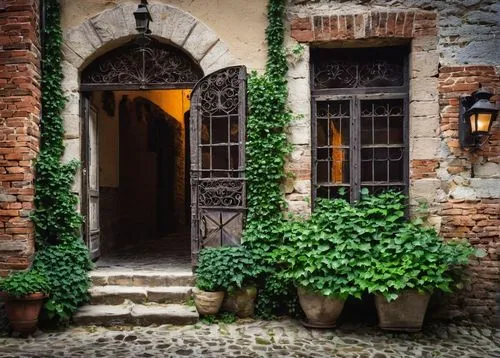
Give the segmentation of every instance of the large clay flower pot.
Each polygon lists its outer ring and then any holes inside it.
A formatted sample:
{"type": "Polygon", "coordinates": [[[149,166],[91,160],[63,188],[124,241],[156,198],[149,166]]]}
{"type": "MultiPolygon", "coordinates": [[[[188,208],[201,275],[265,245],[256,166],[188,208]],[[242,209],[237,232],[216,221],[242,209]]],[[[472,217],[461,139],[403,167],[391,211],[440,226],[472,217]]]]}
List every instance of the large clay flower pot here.
{"type": "Polygon", "coordinates": [[[194,287],[192,291],[195,304],[197,310],[200,315],[209,315],[216,314],[219,310],[221,306],[224,296],[224,291],[216,291],[214,292],[204,291],[194,287]]]}
{"type": "Polygon", "coordinates": [[[43,304],[43,300],[48,296],[42,293],[35,293],[24,296],[18,297],[5,294],[2,295],[5,302],[5,306],[6,314],[12,329],[22,335],[28,335],[34,333],[36,330],[38,322],[38,318],[43,304]]]}
{"type": "Polygon", "coordinates": [[[339,316],[342,311],[345,301],[331,297],[324,296],[307,290],[301,287],[297,289],[300,304],[302,309],[306,315],[307,320],[302,322],[303,326],[314,328],[330,328],[334,327],[339,316]]]}
{"type": "Polygon", "coordinates": [[[399,294],[398,298],[393,301],[388,302],[382,295],[375,295],[375,301],[377,312],[379,319],[379,325],[381,329],[386,330],[414,332],[421,330],[424,318],[431,294],[421,294],[416,291],[408,290],[399,294]]]}
{"type": "Polygon", "coordinates": [[[257,295],[257,291],[256,287],[250,286],[239,289],[230,294],[226,295],[222,307],[223,311],[231,312],[235,313],[238,317],[243,318],[247,318],[253,316],[255,307],[255,300],[257,295]]]}

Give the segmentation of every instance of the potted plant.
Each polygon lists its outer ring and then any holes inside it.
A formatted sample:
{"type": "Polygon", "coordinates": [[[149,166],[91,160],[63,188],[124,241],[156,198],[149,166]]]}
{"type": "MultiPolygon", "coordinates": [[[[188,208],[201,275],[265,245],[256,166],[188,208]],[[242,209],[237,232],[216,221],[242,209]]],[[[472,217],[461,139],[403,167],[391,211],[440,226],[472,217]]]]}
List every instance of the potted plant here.
{"type": "Polygon", "coordinates": [[[18,332],[22,335],[27,335],[33,333],[36,329],[41,308],[49,290],[48,284],[44,275],[38,271],[30,270],[32,271],[18,272],[13,274],[4,279],[0,280],[0,289],[1,295],[5,302],[6,315],[13,330],[18,332]]]}
{"type": "MultiPolygon", "coordinates": [[[[365,222],[370,231],[376,230],[366,240],[370,245],[370,262],[365,271],[360,273],[357,283],[360,287],[375,295],[375,302],[381,328],[387,330],[420,331],[431,293],[437,288],[448,293],[458,281],[460,267],[468,263],[469,256],[475,252],[468,243],[453,240],[443,241],[433,228],[425,227],[421,219],[410,222],[406,219],[405,212],[407,198],[401,193],[390,191],[375,196],[364,193],[362,199],[357,205],[357,209],[363,213],[365,222]]],[[[479,250],[475,255],[482,255],[479,250]]]]}
{"type": "Polygon", "coordinates": [[[256,281],[262,273],[261,266],[255,258],[251,251],[243,246],[235,247],[223,247],[218,249],[224,259],[220,263],[220,268],[225,272],[226,276],[223,286],[226,292],[222,306],[222,310],[234,313],[241,318],[247,318],[253,316],[255,308],[255,302],[257,295],[256,281]]]}
{"type": "Polygon", "coordinates": [[[224,294],[223,284],[226,277],[225,272],[220,270],[219,264],[222,260],[221,253],[217,250],[209,248],[201,250],[199,257],[198,264],[196,268],[196,285],[193,289],[193,296],[196,308],[200,315],[212,315],[218,312],[223,302],[224,294]]]}
{"type": "Polygon", "coordinates": [[[361,271],[365,269],[366,262],[369,262],[370,247],[362,241],[363,218],[359,211],[343,199],[325,200],[320,199],[317,203],[315,210],[308,220],[292,220],[285,224],[284,232],[283,245],[273,254],[276,260],[282,264],[283,268],[282,274],[283,278],[294,281],[296,285],[300,305],[306,316],[305,326],[317,328],[326,328],[335,326],[337,320],[343,308],[345,300],[349,295],[360,299],[362,291],[357,284],[356,279],[361,271]]]}
{"type": "MultiPolygon", "coordinates": [[[[455,240],[444,241],[433,228],[428,228],[417,222],[409,222],[402,225],[393,237],[381,236],[373,251],[373,265],[370,269],[368,291],[375,294],[375,300],[380,328],[387,330],[420,331],[428,304],[432,292],[438,289],[445,292],[450,292],[457,284],[460,271],[474,252],[469,243],[455,240]]],[[[480,251],[476,251],[476,256],[482,255],[480,251]]]]}

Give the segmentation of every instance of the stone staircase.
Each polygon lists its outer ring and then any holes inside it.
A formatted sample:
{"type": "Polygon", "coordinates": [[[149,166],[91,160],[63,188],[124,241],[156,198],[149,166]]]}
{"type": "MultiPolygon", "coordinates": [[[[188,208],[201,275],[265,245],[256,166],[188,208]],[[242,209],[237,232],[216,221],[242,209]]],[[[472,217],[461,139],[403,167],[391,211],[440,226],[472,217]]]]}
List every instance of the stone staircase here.
{"type": "Polygon", "coordinates": [[[92,284],[90,291],[91,297],[90,304],[81,307],[73,318],[75,325],[96,325],[103,326],[126,325],[135,325],[146,326],[152,324],[192,324],[198,322],[199,316],[194,306],[188,306],[184,304],[191,296],[191,290],[194,285],[195,277],[190,271],[116,270],[97,269],[90,273],[92,284]]]}

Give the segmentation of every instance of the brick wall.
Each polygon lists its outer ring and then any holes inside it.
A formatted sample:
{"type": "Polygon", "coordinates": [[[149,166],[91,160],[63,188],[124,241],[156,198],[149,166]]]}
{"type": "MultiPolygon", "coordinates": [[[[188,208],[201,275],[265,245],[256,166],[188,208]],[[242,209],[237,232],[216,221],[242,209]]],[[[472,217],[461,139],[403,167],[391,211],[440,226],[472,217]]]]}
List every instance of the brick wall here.
{"type": "Polygon", "coordinates": [[[442,300],[446,303],[438,315],[450,318],[462,318],[494,324],[496,319],[496,292],[500,286],[500,126],[498,119],[493,124],[489,141],[477,152],[467,151],[461,148],[458,138],[458,126],[459,96],[470,95],[481,84],[498,94],[500,82],[499,75],[494,66],[453,66],[439,68],[440,131],[443,155],[436,170],[437,176],[441,181],[441,189],[444,195],[438,195],[436,215],[441,219],[441,234],[446,238],[460,237],[468,239],[474,246],[482,248],[487,252],[487,256],[474,261],[470,267],[470,281],[463,291],[442,300]]]}
{"type": "Polygon", "coordinates": [[[437,34],[436,19],[437,17],[435,12],[418,11],[371,11],[366,13],[322,16],[318,15],[305,17],[296,17],[291,20],[291,36],[300,42],[336,41],[343,40],[374,38],[411,38],[437,34]]]}
{"type": "Polygon", "coordinates": [[[40,101],[40,59],[38,25],[38,0],[1,0],[0,5],[0,202],[0,276],[4,276],[11,270],[17,270],[29,267],[34,248],[34,234],[33,225],[27,216],[33,208],[34,182],[34,159],[38,152],[40,101]]]}

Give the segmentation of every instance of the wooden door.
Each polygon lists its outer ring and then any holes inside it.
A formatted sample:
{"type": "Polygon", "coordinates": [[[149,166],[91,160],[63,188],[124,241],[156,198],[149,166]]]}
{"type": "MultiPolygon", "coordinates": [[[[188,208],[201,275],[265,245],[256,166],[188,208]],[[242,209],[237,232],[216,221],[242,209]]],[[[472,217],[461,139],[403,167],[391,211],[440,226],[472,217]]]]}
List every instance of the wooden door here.
{"type": "Polygon", "coordinates": [[[100,255],[100,236],[99,213],[99,150],[98,127],[98,119],[97,110],[91,104],[88,96],[82,96],[82,126],[83,130],[82,143],[82,185],[83,189],[82,196],[82,211],[85,220],[84,225],[84,239],[89,249],[90,255],[93,260],[97,259],[100,255]]]}
{"type": "Polygon", "coordinates": [[[245,129],[247,105],[246,100],[246,68],[241,65],[222,69],[208,75],[199,81],[194,88],[191,97],[190,123],[191,185],[191,229],[192,263],[196,264],[199,251],[205,247],[240,245],[245,218],[246,200],[244,171],[245,167],[245,129]]]}

